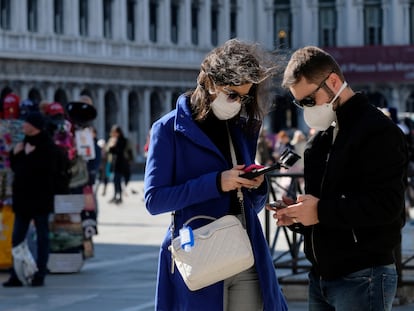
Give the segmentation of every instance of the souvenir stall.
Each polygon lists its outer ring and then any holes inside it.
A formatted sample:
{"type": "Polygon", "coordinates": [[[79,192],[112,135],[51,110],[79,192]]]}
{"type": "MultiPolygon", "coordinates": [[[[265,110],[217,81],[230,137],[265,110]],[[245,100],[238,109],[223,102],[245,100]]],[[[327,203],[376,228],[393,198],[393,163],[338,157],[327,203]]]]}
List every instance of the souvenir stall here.
{"type": "Polygon", "coordinates": [[[69,193],[55,195],[55,210],[50,220],[51,252],[49,257],[48,268],[51,273],[71,273],[80,271],[86,258],[93,257],[94,253],[92,237],[97,234],[96,211],[96,201],[89,178],[87,162],[95,158],[95,151],[92,131],[87,124],[96,117],[96,110],[92,105],[85,102],[81,97],[80,101],[69,103],[66,109],[70,123],[66,121],[60,113],[60,109],[54,109],[51,118],[57,126],[55,142],[66,150],[70,161],[70,170],[69,193]]]}
{"type": "MultiPolygon", "coordinates": [[[[48,264],[48,270],[52,273],[66,273],[79,272],[83,264],[84,260],[93,256],[93,235],[97,235],[96,210],[96,200],[88,176],[87,162],[94,159],[95,155],[94,143],[92,131],[89,127],[89,123],[96,118],[96,110],[92,104],[86,104],[82,99],[78,102],[70,102],[65,110],[60,103],[54,102],[34,107],[35,106],[21,105],[29,100],[20,102],[18,96],[12,93],[3,99],[3,110],[0,116],[0,269],[8,269],[13,265],[11,236],[12,236],[14,217],[11,198],[13,173],[10,168],[9,153],[15,144],[23,140],[22,126],[24,114],[33,109],[41,110],[45,114],[47,121],[47,130],[52,136],[56,144],[62,148],[67,165],[61,167],[62,175],[56,178],[64,180],[67,176],[67,189],[63,188],[55,196],[54,213],[50,215],[50,254],[48,264]]],[[[36,258],[35,231],[32,225],[28,232],[27,238],[30,251],[36,258]]]]}

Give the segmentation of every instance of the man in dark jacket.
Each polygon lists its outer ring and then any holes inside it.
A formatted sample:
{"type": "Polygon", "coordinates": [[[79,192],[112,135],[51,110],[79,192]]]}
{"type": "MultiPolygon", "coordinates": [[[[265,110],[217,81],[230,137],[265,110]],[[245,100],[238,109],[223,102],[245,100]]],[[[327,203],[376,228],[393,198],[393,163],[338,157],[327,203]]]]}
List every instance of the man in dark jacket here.
{"type": "MultiPolygon", "coordinates": [[[[35,275],[31,283],[32,286],[43,286],[45,277],[47,270],[47,264],[49,253],[49,240],[48,217],[53,210],[54,196],[54,181],[57,174],[56,147],[48,134],[44,131],[45,121],[40,112],[32,112],[28,114],[22,127],[25,136],[23,141],[15,145],[14,149],[10,153],[11,168],[14,174],[12,189],[12,204],[15,216],[12,238],[12,243],[13,247],[18,246],[25,238],[31,221],[33,220],[36,228],[37,248],[37,257],[36,261],[38,270],[35,275]]],[[[6,287],[22,286],[22,282],[18,279],[15,269],[12,269],[11,275],[8,281],[2,284],[6,287]]]]}
{"type": "Polygon", "coordinates": [[[284,74],[283,86],[289,89],[295,104],[304,109],[304,118],[309,127],[319,131],[309,143],[304,155],[305,195],[299,195],[295,203],[284,197],[284,202],[292,205],[275,213],[278,225],[288,225],[304,234],[306,256],[312,264],[309,292],[309,310],[391,310],[397,287],[397,276],[393,251],[401,243],[401,229],[404,223],[404,195],[406,183],[407,151],[403,135],[399,128],[380,111],[369,103],[365,95],[355,92],[348,86],[338,65],[331,55],[316,47],[309,46],[298,50],[292,55],[284,74]]]}

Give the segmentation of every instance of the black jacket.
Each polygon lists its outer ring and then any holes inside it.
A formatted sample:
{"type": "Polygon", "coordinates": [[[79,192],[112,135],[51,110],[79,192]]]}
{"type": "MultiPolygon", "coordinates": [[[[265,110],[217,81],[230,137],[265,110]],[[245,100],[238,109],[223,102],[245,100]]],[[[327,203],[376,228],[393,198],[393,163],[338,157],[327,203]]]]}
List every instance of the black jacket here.
{"type": "Polygon", "coordinates": [[[109,153],[113,154],[112,155],[111,171],[114,172],[123,174],[127,168],[128,164],[129,165],[127,160],[125,157],[125,151],[127,147],[127,140],[124,136],[119,136],[117,139],[116,144],[112,147],[109,148],[109,153]]]}
{"type": "Polygon", "coordinates": [[[57,173],[57,147],[46,132],[42,132],[34,136],[26,136],[23,142],[28,142],[36,148],[30,154],[26,154],[24,150],[16,154],[11,151],[10,154],[11,167],[14,174],[12,188],[13,209],[16,214],[31,217],[35,215],[43,215],[53,211],[53,207],[55,188],[55,181],[57,173]]]}
{"type": "Polygon", "coordinates": [[[305,168],[305,192],[320,198],[318,209],[319,224],[303,228],[306,256],[312,263],[313,272],[325,279],[333,279],[369,267],[393,263],[393,249],[401,242],[401,229],[404,223],[404,195],[406,183],[407,149],[403,134],[397,126],[380,111],[369,103],[364,95],[358,93],[337,109],[339,131],[333,145],[329,130],[318,133],[310,143],[304,154],[305,168]]]}

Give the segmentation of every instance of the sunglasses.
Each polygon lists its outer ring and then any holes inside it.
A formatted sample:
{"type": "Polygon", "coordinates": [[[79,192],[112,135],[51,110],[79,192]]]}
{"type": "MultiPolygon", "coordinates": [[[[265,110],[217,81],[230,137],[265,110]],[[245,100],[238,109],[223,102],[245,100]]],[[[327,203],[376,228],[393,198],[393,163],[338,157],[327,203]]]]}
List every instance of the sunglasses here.
{"type": "Polygon", "coordinates": [[[223,92],[226,94],[227,98],[227,102],[232,103],[238,101],[241,103],[243,103],[250,102],[253,98],[253,96],[248,94],[244,95],[242,95],[235,91],[227,88],[223,88],[223,92]]]}
{"type": "Polygon", "coordinates": [[[315,98],[316,93],[323,87],[324,87],[326,81],[332,73],[331,71],[328,75],[318,86],[312,93],[300,100],[297,100],[291,93],[293,103],[297,106],[301,108],[306,107],[312,107],[316,105],[315,98]]]}

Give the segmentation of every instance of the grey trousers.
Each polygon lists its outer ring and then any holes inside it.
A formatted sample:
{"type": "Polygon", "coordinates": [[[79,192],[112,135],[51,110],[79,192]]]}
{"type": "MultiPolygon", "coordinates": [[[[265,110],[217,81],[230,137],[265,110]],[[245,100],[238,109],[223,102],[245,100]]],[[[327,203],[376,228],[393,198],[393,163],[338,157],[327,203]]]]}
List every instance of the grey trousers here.
{"type": "Polygon", "coordinates": [[[224,311],[263,311],[263,302],[257,273],[255,267],[253,267],[234,276],[224,280],[224,311]]]}

